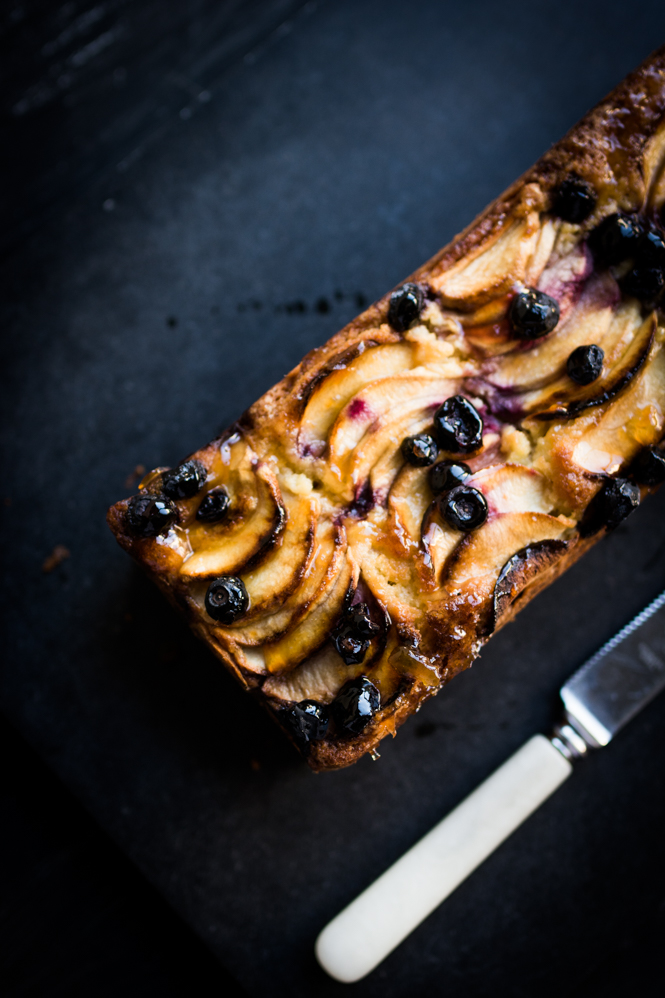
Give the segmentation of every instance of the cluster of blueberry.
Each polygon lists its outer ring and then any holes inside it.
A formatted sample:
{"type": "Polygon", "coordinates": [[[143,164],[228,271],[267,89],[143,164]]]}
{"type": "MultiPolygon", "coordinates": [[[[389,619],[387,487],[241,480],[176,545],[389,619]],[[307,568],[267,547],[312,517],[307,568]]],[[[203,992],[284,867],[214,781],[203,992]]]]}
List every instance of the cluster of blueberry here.
{"type": "Polygon", "coordinates": [[[297,743],[302,747],[313,741],[323,740],[329,732],[330,724],[334,723],[337,733],[341,735],[358,735],[367,727],[380,706],[380,694],[376,687],[365,675],[346,682],[330,705],[325,705],[313,700],[304,700],[281,712],[280,719],[297,743]]]}
{"type": "Polygon", "coordinates": [[[454,529],[466,531],[477,528],[485,522],[488,513],[487,502],[480,491],[463,483],[471,475],[471,471],[466,464],[448,460],[436,463],[440,448],[449,453],[463,455],[477,451],[482,444],[483,420],[474,405],[462,395],[456,395],[446,400],[436,411],[433,421],[433,434],[423,433],[405,439],[402,444],[402,454],[410,464],[421,467],[432,466],[429,476],[430,485],[437,498],[437,504],[441,515],[454,529]]]}
{"type": "MultiPolygon", "coordinates": [[[[423,467],[434,465],[429,478],[442,517],[455,529],[468,530],[478,527],[487,519],[487,506],[482,493],[462,483],[472,474],[466,465],[448,461],[435,464],[441,449],[453,454],[469,454],[482,445],[482,418],[473,405],[460,394],[445,401],[434,416],[432,433],[422,433],[404,439],[401,452],[408,463],[423,467]],[[433,483],[447,482],[443,489],[433,483]]],[[[665,292],[665,234],[656,224],[648,225],[636,215],[616,213],[604,219],[589,235],[588,244],[597,266],[603,268],[628,264],[629,268],[619,281],[622,291],[650,307],[657,304],[665,292]]],[[[594,533],[604,525],[610,529],[623,519],[639,502],[638,484],[655,485],[665,480],[665,458],[659,449],[653,448],[643,451],[631,469],[630,479],[614,479],[605,483],[579,526],[583,535],[594,533]]],[[[513,297],[508,312],[508,318],[515,338],[528,341],[541,338],[554,330],[560,318],[559,304],[552,297],[533,288],[524,288],[513,297]]],[[[597,198],[591,186],[577,177],[570,177],[559,186],[553,201],[553,213],[566,222],[580,224],[593,213],[597,198]]],[[[391,295],[387,322],[398,332],[405,332],[420,318],[426,296],[419,285],[408,283],[391,295]]],[[[571,380],[581,386],[589,385],[601,375],[605,353],[596,343],[577,347],[568,357],[566,371],[571,380]]]]}

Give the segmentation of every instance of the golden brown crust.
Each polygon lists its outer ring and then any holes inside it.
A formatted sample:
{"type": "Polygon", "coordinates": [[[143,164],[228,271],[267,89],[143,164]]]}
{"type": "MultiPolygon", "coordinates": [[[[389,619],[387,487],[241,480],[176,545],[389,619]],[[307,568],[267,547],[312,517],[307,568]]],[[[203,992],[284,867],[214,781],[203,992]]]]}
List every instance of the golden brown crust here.
{"type": "MultiPolygon", "coordinates": [[[[575,527],[604,478],[628,466],[639,447],[660,440],[665,402],[654,398],[654,384],[665,384],[661,346],[664,338],[654,316],[650,341],[616,391],[633,401],[616,425],[633,427],[599,466],[600,442],[620,433],[607,428],[610,397],[595,406],[556,414],[558,422],[538,427],[538,417],[518,419],[492,408],[492,372],[513,347],[505,315],[514,288],[536,282],[549,266],[554,278],[568,261],[582,276],[568,281],[571,307],[594,288],[583,239],[591,227],[615,210],[651,212],[665,197],[665,46],[648,59],[449,244],[408,279],[430,289],[432,319],[403,336],[388,325],[389,293],[306,358],[258,401],[229,432],[193,456],[205,464],[209,486],[227,487],[236,515],[226,526],[227,545],[237,544],[240,569],[235,568],[220,533],[206,533],[194,520],[199,500],[177,501],[178,523],[166,537],[140,538],[128,527],[128,499],[110,508],[107,522],[121,545],[143,566],[245,688],[254,689],[271,712],[315,693],[328,704],[344,679],[366,670],[381,690],[382,707],[362,733],[313,741],[307,759],[315,771],[345,767],[371,751],[476,656],[489,636],[582,555],[603,533],[582,539],[575,527]],[[439,518],[424,478],[413,473],[402,493],[396,457],[373,446],[384,424],[420,433],[439,402],[461,390],[486,404],[496,426],[472,461],[473,484],[488,497],[496,540],[486,542],[499,560],[491,571],[474,575],[474,558],[485,564],[481,540],[459,539],[439,518]],[[287,490],[292,511],[307,503],[313,521],[307,537],[308,561],[293,567],[277,598],[257,604],[248,619],[259,618],[261,641],[242,635],[243,622],[224,627],[209,620],[203,605],[206,585],[222,564],[241,574],[276,559],[284,542],[285,506],[279,490],[287,490]],[[344,672],[338,656],[328,653],[331,626],[353,594],[362,595],[387,622],[360,669],[344,672]],[[555,190],[571,174],[590,184],[598,198],[595,211],[581,227],[552,225],[555,190]],[[241,531],[262,503],[261,480],[274,492],[274,516],[252,521],[260,531],[251,559],[241,531]],[[274,648],[297,627],[303,632],[303,653],[284,663],[274,648]],[[355,436],[348,402],[370,412],[373,431],[355,436]],[[341,372],[337,415],[326,423],[326,389],[341,372]],[[499,270],[483,263],[504,241],[515,261],[499,270]],[[527,550],[497,599],[496,579],[522,548],[527,550]],[[373,412],[372,388],[379,383],[391,403],[373,412]],[[483,272],[474,285],[467,278],[474,266],[483,272]]],[[[597,291],[592,319],[616,322],[616,342],[625,324],[635,338],[640,311],[611,298],[617,282],[607,278],[605,292],[597,291]]],[[[145,495],[159,488],[159,475],[145,483],[145,495]]]]}

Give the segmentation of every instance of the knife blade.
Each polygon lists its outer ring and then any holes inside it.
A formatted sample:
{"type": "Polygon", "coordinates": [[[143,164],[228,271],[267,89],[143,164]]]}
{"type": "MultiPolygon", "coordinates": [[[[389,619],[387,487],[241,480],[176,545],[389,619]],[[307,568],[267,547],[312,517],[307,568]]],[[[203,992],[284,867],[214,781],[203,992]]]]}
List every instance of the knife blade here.
{"type": "Polygon", "coordinates": [[[603,747],[665,687],[665,595],[664,591],[570,677],[559,692],[563,705],[562,718],[550,736],[535,735],[325,927],[316,941],[315,952],[320,965],[336,980],[350,984],[366,976],[420,924],[464,880],[569,777],[575,762],[592,749],[603,747]]]}

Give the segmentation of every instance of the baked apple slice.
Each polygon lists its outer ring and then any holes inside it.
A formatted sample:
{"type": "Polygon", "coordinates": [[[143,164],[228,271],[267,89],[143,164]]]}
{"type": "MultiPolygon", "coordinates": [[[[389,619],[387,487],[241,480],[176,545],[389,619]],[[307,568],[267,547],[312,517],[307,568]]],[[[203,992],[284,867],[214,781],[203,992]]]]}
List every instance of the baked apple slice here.
{"type": "Polygon", "coordinates": [[[298,585],[308,565],[315,540],[320,501],[314,496],[292,496],[285,490],[283,498],[286,519],[281,544],[275,547],[257,567],[250,571],[236,570],[241,577],[249,597],[249,611],[244,619],[266,614],[282,604],[298,585]]]}
{"type": "Polygon", "coordinates": [[[194,521],[189,530],[189,541],[192,553],[184,561],[180,571],[184,578],[210,578],[237,573],[266,554],[281,538],[286,520],[286,516],[277,479],[268,463],[260,463],[255,470],[238,473],[232,495],[237,501],[240,515],[230,517],[220,523],[210,524],[194,521]]]}
{"type": "Polygon", "coordinates": [[[358,569],[351,559],[340,559],[338,574],[329,576],[307,608],[301,619],[282,637],[263,646],[263,651],[266,668],[270,673],[281,673],[292,669],[311,654],[327,640],[349,594],[350,587],[357,581],[358,569]]]}
{"type": "Polygon", "coordinates": [[[546,388],[534,393],[529,393],[521,397],[521,404],[526,415],[542,420],[568,419],[586,410],[609,402],[629,385],[645,364],[654,342],[656,327],[656,315],[650,315],[642,322],[620,357],[600,378],[585,386],[577,386],[565,375],[546,388]]]}
{"type": "Polygon", "coordinates": [[[313,542],[297,588],[284,602],[282,606],[272,612],[263,612],[258,618],[249,620],[245,618],[225,631],[229,638],[241,646],[258,646],[278,639],[299,620],[340,571],[346,550],[346,535],[344,530],[329,520],[320,518],[317,523],[313,542]]]}
{"type": "Polygon", "coordinates": [[[339,413],[355,395],[361,391],[370,383],[401,374],[412,366],[412,349],[408,343],[393,343],[370,347],[346,362],[343,357],[339,359],[328,375],[316,384],[310,395],[300,421],[298,440],[302,453],[320,456],[325,449],[330,431],[339,413]]]}

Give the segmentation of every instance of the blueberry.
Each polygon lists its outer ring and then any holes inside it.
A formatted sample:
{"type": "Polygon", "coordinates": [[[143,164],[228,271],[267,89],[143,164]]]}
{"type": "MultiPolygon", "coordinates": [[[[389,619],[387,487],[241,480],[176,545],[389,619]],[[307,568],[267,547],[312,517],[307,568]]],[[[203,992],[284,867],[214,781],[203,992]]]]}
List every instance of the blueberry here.
{"type": "Polygon", "coordinates": [[[132,533],[142,537],[155,537],[167,531],[173,523],[177,521],[178,516],[176,507],[168,497],[160,494],[139,494],[131,499],[127,508],[127,519],[129,528],[132,533]]]}
{"type": "Polygon", "coordinates": [[[660,484],[665,481],[665,455],[659,448],[651,447],[642,450],[631,464],[629,471],[633,480],[642,485],[653,486],[660,484]]]}
{"type": "Polygon", "coordinates": [[[224,517],[228,510],[230,505],[230,499],[228,493],[224,487],[218,487],[208,492],[201,501],[196,514],[196,518],[205,523],[215,523],[219,521],[224,517]]]}
{"type": "Polygon", "coordinates": [[[557,325],[560,315],[559,305],[555,300],[546,294],[531,288],[526,288],[515,296],[512,301],[509,310],[508,315],[513,331],[518,338],[527,340],[541,337],[551,332],[557,325]]]}
{"type": "Polygon", "coordinates": [[[380,706],[380,695],[378,690],[366,676],[350,681],[344,685],[331,705],[331,711],[339,729],[357,735],[365,729],[380,706]]]}
{"type": "Polygon", "coordinates": [[[640,302],[647,303],[653,302],[660,294],[665,286],[665,271],[657,267],[651,267],[638,264],[618,282],[624,294],[637,298],[640,302]]]}
{"type": "Polygon", "coordinates": [[[434,428],[441,448],[451,453],[469,453],[479,449],[482,444],[483,420],[474,405],[462,395],[456,395],[447,399],[436,412],[434,418],[434,428]]]}
{"type": "Polygon", "coordinates": [[[414,436],[405,438],[401,446],[402,455],[407,462],[413,466],[424,467],[433,464],[438,455],[438,447],[434,439],[430,434],[422,433],[414,436]]]}
{"type": "Polygon", "coordinates": [[[583,386],[588,385],[598,378],[602,370],[604,355],[603,349],[594,344],[580,346],[571,352],[567,360],[566,368],[569,377],[576,383],[583,386]]]}
{"type": "Polygon", "coordinates": [[[435,495],[449,491],[453,488],[464,483],[468,477],[472,474],[471,470],[466,463],[443,460],[432,467],[428,475],[429,482],[431,490],[435,495]]]}
{"type": "Polygon", "coordinates": [[[244,584],[240,578],[228,576],[216,579],[211,582],[205,595],[205,607],[210,617],[219,622],[226,625],[232,624],[245,613],[249,605],[249,598],[244,584]]]}
{"type": "Polygon", "coordinates": [[[612,530],[638,506],[640,501],[640,491],[637,485],[625,479],[608,479],[590,503],[585,512],[583,517],[578,526],[581,536],[586,537],[593,535],[605,526],[608,530],[612,530]]]}
{"type": "Polygon", "coordinates": [[[380,631],[379,626],[371,621],[369,610],[365,603],[358,603],[348,609],[343,615],[332,634],[334,646],[346,665],[360,664],[365,657],[372,637],[380,631]]]}
{"type": "Polygon", "coordinates": [[[577,177],[571,176],[561,183],[554,197],[553,213],[565,221],[577,224],[586,220],[592,213],[596,205],[596,196],[592,187],[586,182],[577,177]]]}
{"type": "Polygon", "coordinates": [[[302,745],[323,739],[327,732],[329,724],[329,712],[327,707],[312,700],[304,700],[288,709],[284,710],[280,713],[280,719],[291,734],[296,742],[302,745]]]}
{"type": "Polygon", "coordinates": [[[437,504],[441,515],[453,529],[464,531],[470,531],[480,526],[486,521],[488,513],[487,503],[482,493],[470,486],[460,485],[441,495],[437,499],[437,504]]]}
{"type": "Polygon", "coordinates": [[[637,255],[637,262],[639,266],[654,267],[661,270],[665,270],[665,238],[662,230],[652,227],[646,233],[639,247],[637,255]]]}
{"type": "Polygon", "coordinates": [[[388,322],[391,327],[398,332],[405,332],[417,321],[423,308],[424,298],[422,290],[419,286],[413,283],[406,283],[391,295],[388,312],[388,322]]]}
{"type": "Polygon", "coordinates": [[[206,481],[207,470],[201,461],[193,459],[183,463],[173,470],[164,473],[162,480],[162,488],[165,494],[172,499],[181,499],[190,498],[200,491],[206,481]]]}
{"type": "Polygon", "coordinates": [[[645,234],[644,225],[638,217],[621,213],[615,213],[605,218],[590,234],[588,238],[588,244],[593,254],[595,262],[601,266],[610,266],[618,264],[635,255],[645,234]]]}

